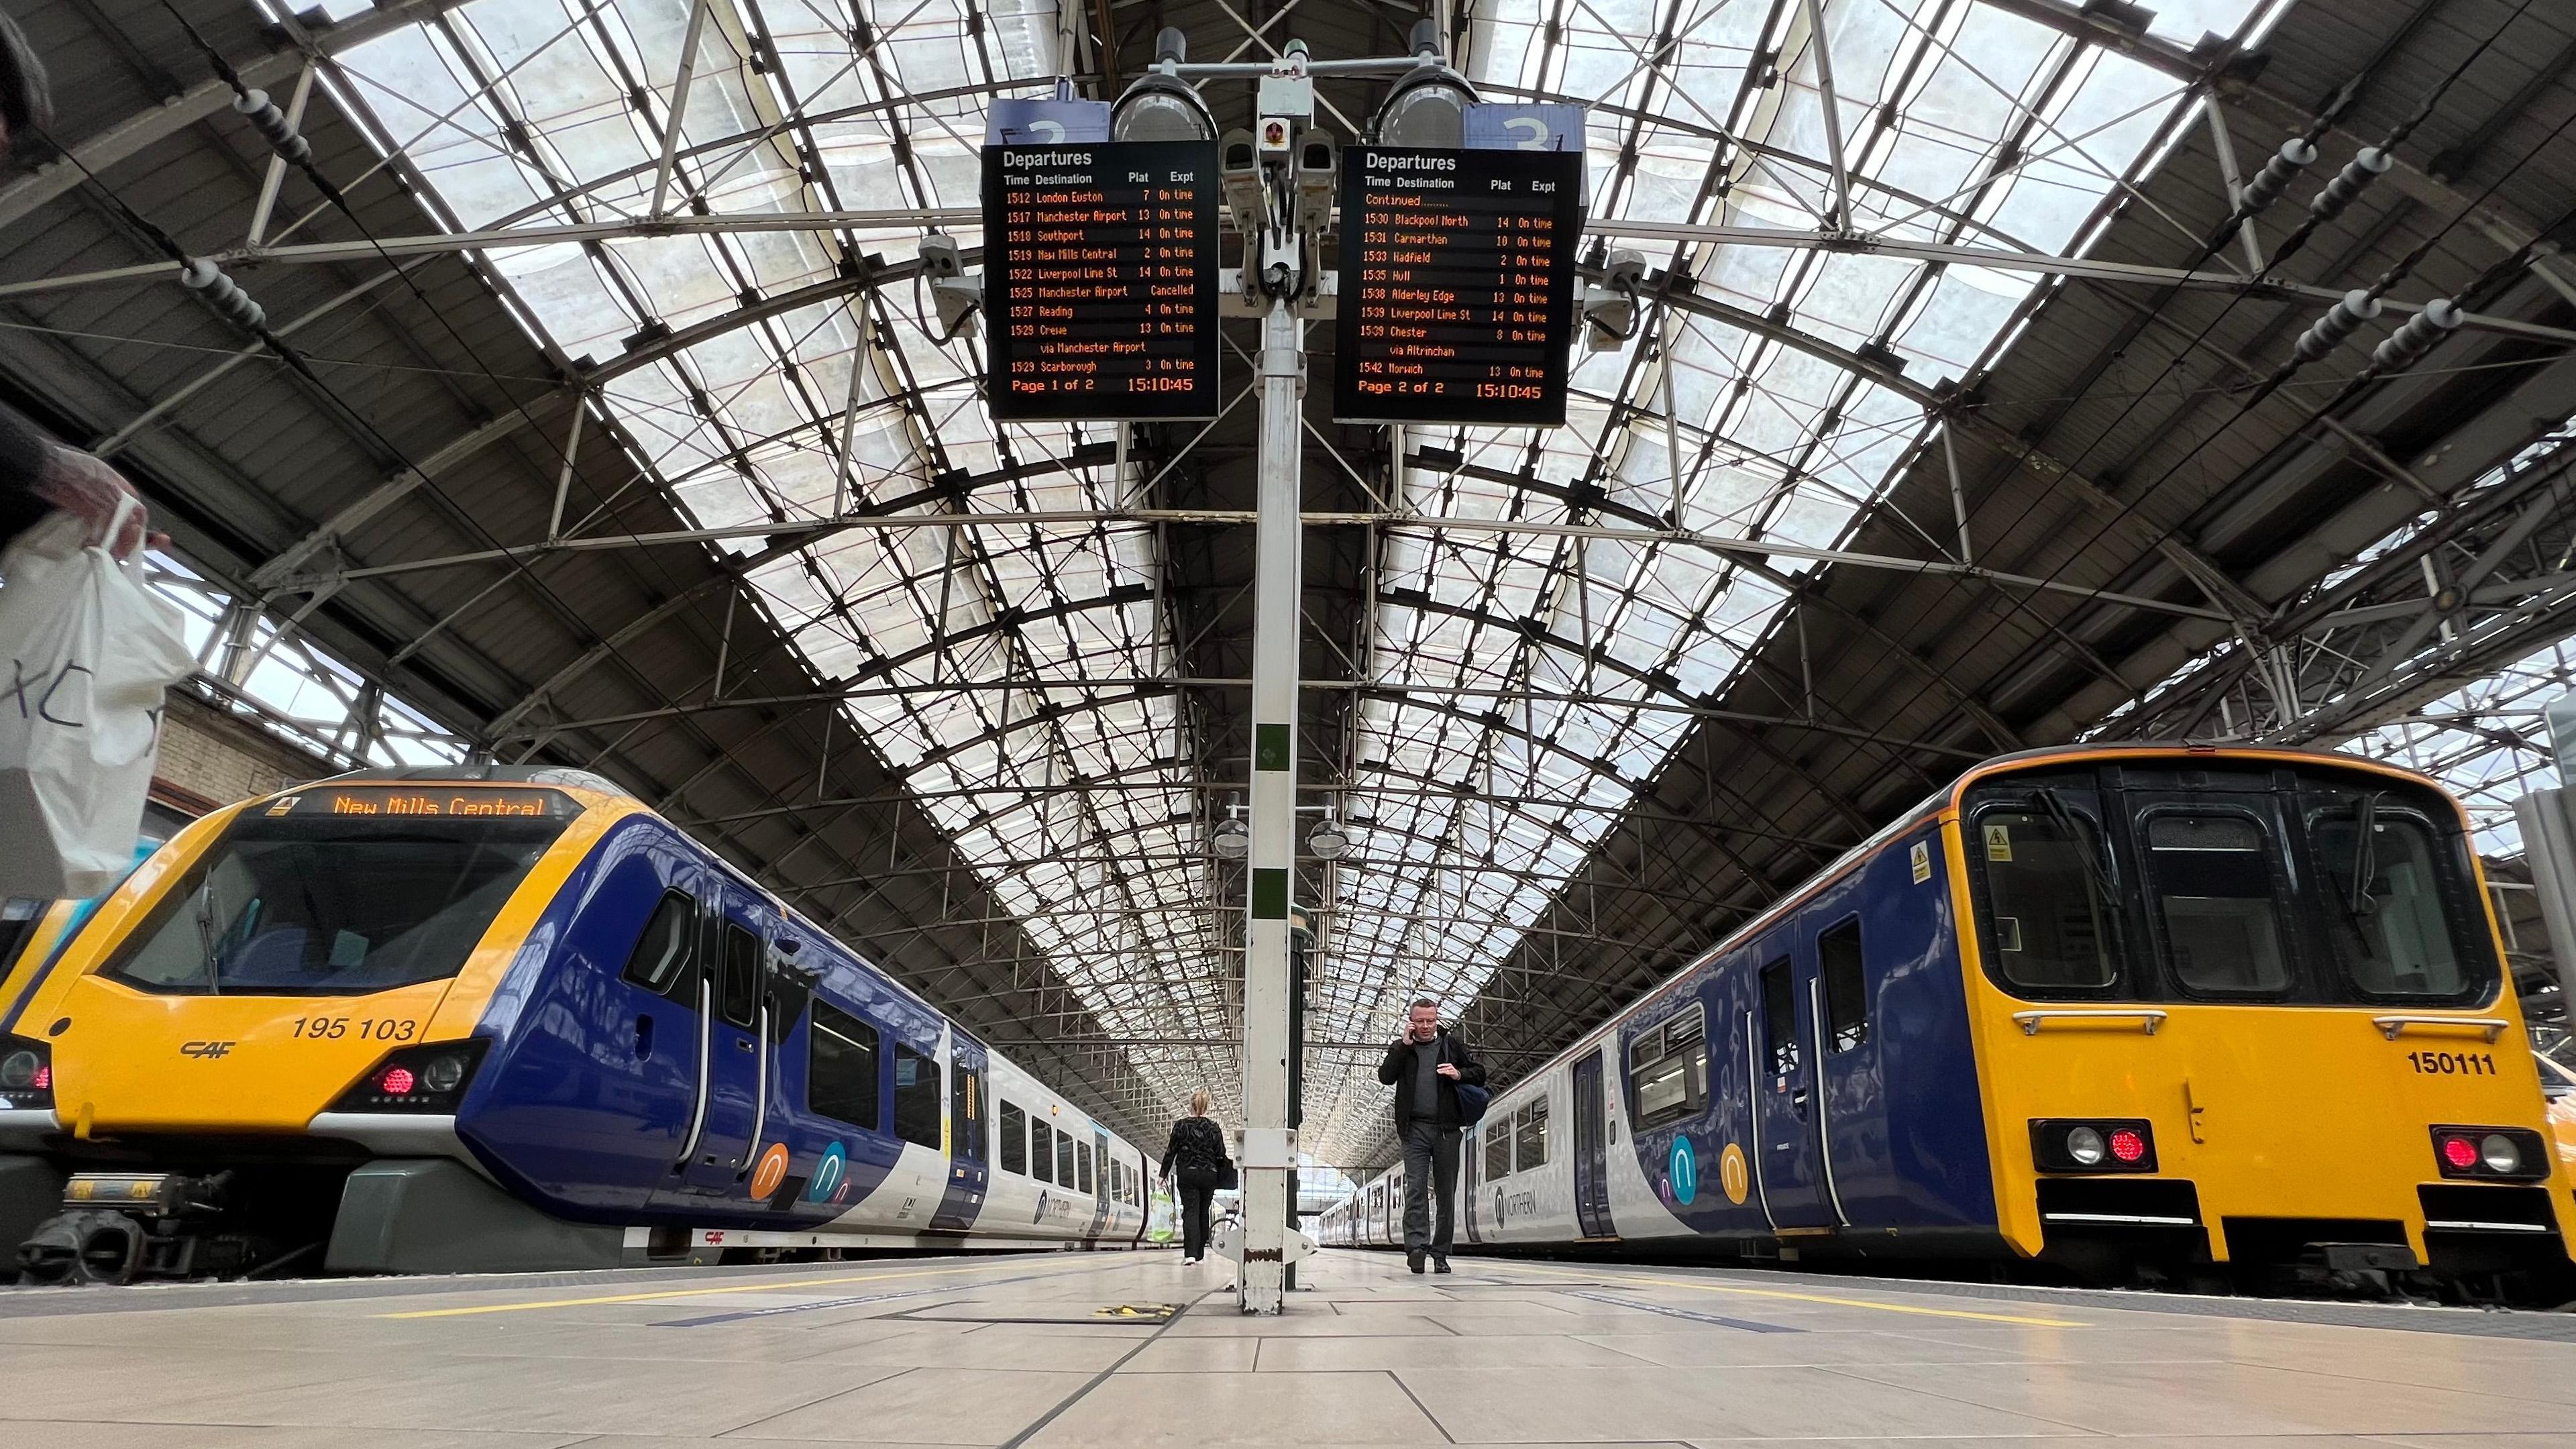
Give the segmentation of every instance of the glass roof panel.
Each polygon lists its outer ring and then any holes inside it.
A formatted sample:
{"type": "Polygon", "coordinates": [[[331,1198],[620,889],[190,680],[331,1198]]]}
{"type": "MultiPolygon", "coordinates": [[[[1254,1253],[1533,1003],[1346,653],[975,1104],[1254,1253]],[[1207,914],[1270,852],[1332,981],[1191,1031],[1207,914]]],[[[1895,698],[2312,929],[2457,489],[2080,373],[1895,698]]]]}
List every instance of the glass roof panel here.
{"type": "MultiPolygon", "coordinates": [[[[1835,546],[1928,434],[1919,406],[1853,371],[1858,351],[1890,356],[1919,384],[1972,371],[2034,285],[2030,276],[1784,247],[1653,242],[1650,264],[1686,268],[1734,320],[1648,311],[1616,351],[1578,354],[1567,428],[1414,430],[1412,445],[1458,449],[1465,466],[1404,479],[1409,519],[1386,529],[1365,684],[1418,692],[1358,705],[1353,853],[1330,911],[1320,1039],[1375,1040],[1417,989],[1462,1008],[1691,726],[1675,705],[1723,690],[1778,615],[1795,559],[1760,567],[1679,541],[1586,540],[1447,525],[1502,517],[1597,522],[1565,501],[1590,495],[1724,538],[1835,546]]],[[[922,288],[864,285],[867,269],[909,259],[933,223],[972,247],[983,113],[994,93],[1038,94],[1056,71],[1061,16],[1046,0],[708,1],[665,201],[673,213],[896,212],[856,228],[641,237],[495,254],[495,273],[564,355],[627,360],[602,399],[688,516],[707,528],[750,528],[918,494],[938,475],[1064,457],[1102,428],[994,426],[975,394],[976,347],[941,343],[922,288]],[[851,291],[675,348],[664,335],[850,273],[851,291]]],[[[948,528],[830,532],[753,572],[757,600],[821,678],[848,682],[847,719],[912,786],[973,868],[1168,1098],[1232,1082],[1231,1001],[1190,740],[1170,695],[1133,685],[1172,673],[1176,642],[1151,600],[1165,561],[1141,523],[1028,524],[1024,511],[1116,513],[1135,482],[1104,463],[978,489],[948,528]]],[[[1847,186],[1855,227],[1915,240],[2058,248],[2077,235],[2183,101],[2172,81],[1988,6],[1928,0],[1825,0],[1822,47],[1799,6],[1737,0],[1497,0],[1475,7],[1463,64],[1492,93],[1590,102],[1590,184],[1596,218],[1814,230],[1847,186]],[[1747,75],[1753,57],[1776,50],[1777,83],[1747,75]]],[[[427,175],[438,210],[466,226],[616,221],[652,207],[693,0],[481,0],[342,56],[348,86],[427,175]]],[[[1317,1078],[1316,1148],[1328,1158],[1359,1145],[1375,1110],[1373,1081],[1317,1078]]],[[[2233,30],[2254,0],[2166,0],[2158,31],[2233,30]]]]}

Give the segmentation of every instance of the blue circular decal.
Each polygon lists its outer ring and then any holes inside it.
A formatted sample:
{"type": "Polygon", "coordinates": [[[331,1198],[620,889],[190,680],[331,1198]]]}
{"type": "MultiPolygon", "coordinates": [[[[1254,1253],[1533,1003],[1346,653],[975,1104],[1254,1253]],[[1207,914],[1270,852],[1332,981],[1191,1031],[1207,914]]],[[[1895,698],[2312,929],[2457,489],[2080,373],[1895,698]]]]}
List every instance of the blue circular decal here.
{"type": "Polygon", "coordinates": [[[1698,1183],[1698,1173],[1695,1151],[1688,1136],[1677,1134],[1672,1145],[1668,1162],[1669,1183],[1674,1201],[1687,1206],[1695,1199],[1698,1183]]]}
{"type": "Polygon", "coordinates": [[[828,1145],[814,1170],[806,1195],[809,1202],[834,1201],[834,1191],[844,1185],[847,1150],[844,1143],[835,1140],[828,1145]]]}

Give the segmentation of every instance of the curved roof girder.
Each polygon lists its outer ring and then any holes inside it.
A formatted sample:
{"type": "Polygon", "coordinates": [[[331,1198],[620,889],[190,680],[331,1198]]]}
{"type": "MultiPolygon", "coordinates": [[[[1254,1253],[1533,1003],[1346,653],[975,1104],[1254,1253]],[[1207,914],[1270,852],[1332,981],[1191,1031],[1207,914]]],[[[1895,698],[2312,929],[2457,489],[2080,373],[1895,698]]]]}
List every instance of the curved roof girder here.
{"type": "Polygon", "coordinates": [[[1919,404],[1996,453],[2013,460],[2051,482],[2061,482],[2118,527],[2137,536],[2135,543],[2155,548],[2182,569],[2215,605],[2246,624],[2257,623],[2271,611],[2238,588],[2224,569],[2173,530],[2161,529],[2088,475],[1986,419],[1975,409],[1955,406],[1953,400],[1908,377],[1903,370],[1768,317],[1698,293],[1693,283],[1676,288],[1669,273],[1651,275],[1640,290],[1679,310],[1768,338],[1851,372],[1919,404]]]}
{"type": "MultiPolygon", "coordinates": [[[[40,206],[77,188],[89,174],[105,170],[196,124],[230,109],[235,95],[230,86],[217,80],[202,83],[169,101],[144,108],[87,136],[68,148],[73,162],[57,156],[31,174],[0,188],[0,228],[20,220],[40,206]]],[[[294,43],[235,66],[245,87],[284,85],[304,65],[362,45],[414,24],[428,22],[465,4],[468,0],[380,0],[378,8],[345,21],[317,28],[293,27],[294,43]]]]}
{"type": "MultiPolygon", "coordinates": [[[[2317,112],[2259,84],[2263,55],[2226,45],[2206,49],[2184,46],[2123,22],[2113,11],[2063,0],[1980,0],[1994,8],[2088,42],[2236,104],[2288,134],[2304,134],[2317,112]]],[[[2393,169],[2381,179],[2439,213],[2467,218],[2507,251],[2516,251],[2545,233],[2537,222],[2510,205],[2466,192],[2392,151],[2393,169]]],[[[2375,144],[2373,138],[2354,135],[2340,124],[2332,124],[2323,135],[2347,151],[2375,144]]]]}

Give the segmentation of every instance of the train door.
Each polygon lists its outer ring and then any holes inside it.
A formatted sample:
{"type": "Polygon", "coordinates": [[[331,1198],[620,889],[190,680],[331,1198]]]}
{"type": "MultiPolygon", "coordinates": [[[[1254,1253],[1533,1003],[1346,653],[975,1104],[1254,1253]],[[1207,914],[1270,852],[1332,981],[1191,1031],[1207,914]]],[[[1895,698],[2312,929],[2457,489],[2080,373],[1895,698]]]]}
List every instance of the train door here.
{"type": "Polygon", "coordinates": [[[762,914],[753,896],[727,883],[707,880],[702,899],[692,1054],[696,1085],[690,1119],[685,1128],[669,1200],[676,1205],[705,1207],[709,1200],[749,1197],[770,1118],[768,1097],[774,1078],[774,1040],[765,1025],[762,914]]]}
{"type": "Polygon", "coordinates": [[[1574,1064],[1574,1151],[1573,1162],[1577,1223],[1582,1237],[1601,1238],[1614,1235],[1608,1195],[1606,1116],[1602,1049],[1596,1048],[1574,1064]]]}
{"type": "Polygon", "coordinates": [[[928,1231],[933,1234],[961,1234],[972,1226],[989,1187],[988,1132],[983,1082],[988,1072],[989,1053],[983,1044],[950,1026],[947,1059],[950,1105],[945,1140],[948,1161],[946,1187],[928,1231]]]}
{"type": "Polygon", "coordinates": [[[1096,1246],[1106,1229],[1111,1206],[1111,1160],[1108,1137],[1104,1128],[1094,1124],[1088,1151],[1090,1155],[1081,1162],[1080,1166],[1091,1167],[1096,1164],[1094,1171],[1084,1174],[1083,1189],[1092,1192],[1094,1197],[1094,1212],[1085,1238],[1086,1246],[1096,1246]]]}
{"type": "Polygon", "coordinates": [[[1781,1229],[1823,1229],[1835,1223],[1824,1185],[1819,1130],[1824,1105],[1817,1089],[1812,961],[1803,964],[1791,954],[1792,938],[1785,933],[1765,943],[1752,1009],[1745,1019],[1758,1154],[1759,1188],[1771,1223],[1781,1229]]]}
{"type": "Polygon", "coordinates": [[[1483,1242],[1476,1207],[1481,1180],[1481,1159],[1485,1133],[1490,1127],[1480,1126],[1461,1133],[1461,1183],[1458,1196],[1458,1209],[1463,1225],[1463,1231],[1471,1244],[1483,1242]]]}

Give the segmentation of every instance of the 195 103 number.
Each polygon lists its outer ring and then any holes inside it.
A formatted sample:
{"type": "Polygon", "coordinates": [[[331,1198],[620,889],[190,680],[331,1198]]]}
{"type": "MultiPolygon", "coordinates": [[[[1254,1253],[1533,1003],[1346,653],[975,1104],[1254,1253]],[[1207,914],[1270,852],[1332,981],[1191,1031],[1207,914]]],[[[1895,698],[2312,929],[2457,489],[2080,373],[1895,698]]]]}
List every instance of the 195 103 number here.
{"type": "Polygon", "coordinates": [[[291,1033],[294,1038],[306,1040],[335,1040],[352,1037],[362,1040],[397,1042],[409,1041],[417,1034],[418,1023],[414,1020],[352,1018],[343,1017],[299,1017],[294,1020],[291,1033]]]}
{"type": "Polygon", "coordinates": [[[2438,1051],[2417,1051],[2406,1054],[2416,1073],[2428,1075],[2471,1075],[2492,1076],[2498,1072],[2493,1054],[2438,1051]]]}

